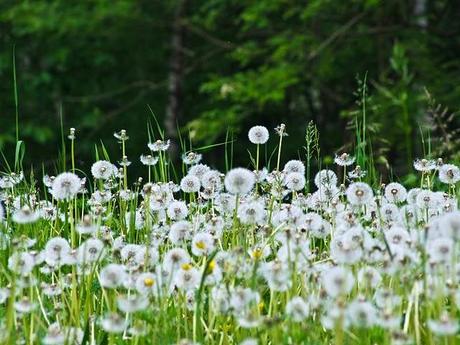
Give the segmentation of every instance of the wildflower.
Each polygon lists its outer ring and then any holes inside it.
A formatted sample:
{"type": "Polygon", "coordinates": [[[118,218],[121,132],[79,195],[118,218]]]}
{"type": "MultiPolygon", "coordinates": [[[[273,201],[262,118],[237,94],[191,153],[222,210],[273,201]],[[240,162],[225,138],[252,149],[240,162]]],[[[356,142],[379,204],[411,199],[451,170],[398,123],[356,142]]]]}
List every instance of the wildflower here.
{"type": "Polygon", "coordinates": [[[300,173],[292,172],[287,175],[285,179],[285,184],[287,188],[288,189],[294,191],[298,191],[302,190],[305,186],[306,182],[304,175],[300,173]]]}
{"type": "Polygon", "coordinates": [[[51,188],[51,192],[54,198],[58,200],[67,200],[73,198],[80,191],[81,187],[82,180],[76,175],[72,173],[66,172],[58,175],[54,180],[51,188]]]}
{"type": "Polygon", "coordinates": [[[158,140],[153,143],[149,143],[148,146],[149,149],[154,152],[162,151],[166,151],[170,146],[171,143],[169,139],[165,141],[163,140],[158,140]]]}
{"type": "Polygon", "coordinates": [[[184,177],[183,177],[180,184],[182,191],[186,193],[192,193],[197,192],[199,191],[201,186],[199,178],[193,175],[188,175],[184,177]]]}
{"type": "Polygon", "coordinates": [[[243,224],[260,224],[264,220],[266,213],[263,203],[256,201],[245,203],[239,207],[238,212],[238,216],[243,224]]]}
{"type": "Polygon", "coordinates": [[[421,209],[432,209],[436,208],[439,204],[439,197],[434,193],[430,190],[420,190],[417,194],[416,198],[416,202],[417,206],[421,209]]]}
{"type": "Polygon", "coordinates": [[[354,285],[354,278],[352,273],[347,269],[343,267],[336,266],[329,269],[322,273],[322,278],[323,288],[325,289],[327,294],[332,297],[336,297],[340,295],[344,295],[350,292],[354,285]]]}
{"type": "Polygon", "coordinates": [[[144,165],[149,166],[153,166],[157,164],[159,159],[158,157],[155,157],[151,155],[141,155],[140,158],[141,163],[144,165]]]}
{"type": "Polygon", "coordinates": [[[177,288],[182,289],[186,291],[194,290],[199,286],[200,282],[201,275],[197,269],[188,264],[183,264],[180,268],[176,273],[174,281],[177,288]]]}
{"type": "Polygon", "coordinates": [[[106,180],[116,175],[117,169],[113,164],[107,161],[103,160],[99,160],[93,164],[91,168],[91,172],[94,178],[97,179],[106,180]]]}
{"type": "Polygon", "coordinates": [[[305,300],[303,298],[299,297],[294,297],[287,303],[286,308],[286,313],[293,321],[297,322],[301,322],[305,320],[308,316],[309,312],[309,307],[305,300]]]}
{"type": "Polygon", "coordinates": [[[188,213],[188,209],[185,203],[181,201],[174,201],[169,204],[169,205],[167,209],[167,214],[170,219],[175,220],[181,220],[187,217],[188,213]]]}
{"type": "Polygon", "coordinates": [[[360,179],[366,176],[367,172],[364,170],[363,171],[359,165],[357,165],[352,171],[348,172],[348,177],[351,179],[360,179]]]}
{"type": "Polygon", "coordinates": [[[23,172],[18,173],[12,172],[10,174],[3,176],[5,177],[0,178],[0,188],[4,188],[4,189],[8,188],[12,188],[23,180],[24,176],[23,172]]]}
{"type": "Polygon", "coordinates": [[[111,333],[120,333],[124,332],[127,326],[126,322],[124,317],[116,313],[109,313],[111,314],[107,314],[104,318],[102,318],[100,322],[102,327],[106,332],[111,333]]]}
{"type": "Polygon", "coordinates": [[[283,170],[286,174],[293,173],[298,173],[302,175],[306,174],[305,173],[305,167],[304,163],[299,160],[291,160],[287,162],[284,167],[283,170]]]}
{"type": "Polygon", "coordinates": [[[99,276],[101,286],[108,288],[115,288],[121,285],[126,279],[127,275],[124,266],[117,264],[109,264],[101,269],[99,276]]]}
{"type": "Polygon", "coordinates": [[[337,165],[342,166],[348,166],[352,165],[355,161],[355,157],[352,156],[347,153],[343,153],[340,155],[336,155],[334,161],[337,165]]]}
{"type": "Polygon", "coordinates": [[[363,266],[358,272],[358,283],[361,285],[373,288],[376,288],[380,283],[382,279],[382,277],[379,271],[375,268],[371,266],[363,266]]]}
{"type": "Polygon", "coordinates": [[[165,255],[163,259],[163,268],[168,271],[171,272],[178,268],[184,264],[188,264],[190,261],[190,257],[189,255],[184,249],[180,248],[173,248],[168,251],[165,255]]]}
{"type": "Polygon", "coordinates": [[[70,256],[71,248],[69,244],[66,239],[59,237],[54,237],[48,241],[46,245],[44,250],[45,254],[45,260],[47,264],[51,266],[60,265],[65,263],[66,259],[70,256]]]}
{"type": "Polygon", "coordinates": [[[429,159],[416,159],[413,164],[415,169],[415,170],[423,172],[428,172],[433,170],[436,169],[436,161],[429,159]]]}
{"type": "Polygon", "coordinates": [[[244,168],[236,168],[229,171],[226,176],[224,181],[226,189],[231,193],[234,194],[244,195],[249,193],[252,189],[255,183],[255,177],[253,173],[249,170],[244,168]]]}
{"type": "Polygon", "coordinates": [[[398,203],[403,202],[406,200],[407,196],[407,191],[405,187],[398,183],[389,183],[385,188],[385,196],[387,200],[394,203],[398,203]]]}
{"type": "Polygon", "coordinates": [[[335,173],[333,171],[329,170],[320,170],[316,175],[314,181],[316,186],[319,188],[326,186],[337,185],[337,177],[335,173]]]}
{"type": "Polygon", "coordinates": [[[28,275],[33,269],[35,264],[33,256],[26,252],[21,252],[23,253],[16,252],[11,255],[8,260],[8,267],[9,269],[17,274],[24,275],[28,275]]]}
{"type": "Polygon", "coordinates": [[[127,141],[129,139],[129,135],[128,137],[126,130],[123,129],[118,132],[116,132],[113,134],[116,139],[121,142],[123,141],[127,141]]]}
{"type": "Polygon", "coordinates": [[[119,310],[125,313],[132,313],[144,310],[149,306],[149,300],[143,295],[130,294],[132,295],[121,295],[117,297],[117,305],[119,310]]]}
{"type": "Polygon", "coordinates": [[[210,254],[214,249],[215,246],[213,236],[207,233],[198,233],[193,237],[192,244],[192,253],[197,256],[201,256],[210,254]]]}
{"type": "Polygon", "coordinates": [[[357,299],[351,302],[346,311],[347,318],[349,319],[351,325],[363,328],[369,328],[373,326],[377,321],[377,312],[375,307],[371,303],[364,300],[357,299]]]}
{"type": "Polygon", "coordinates": [[[90,238],[81,244],[78,249],[77,260],[79,264],[90,263],[95,262],[101,259],[103,253],[104,245],[102,241],[98,239],[94,238],[90,238]]]}
{"type": "Polygon", "coordinates": [[[281,124],[275,128],[275,132],[281,137],[284,136],[288,136],[288,133],[286,131],[286,127],[284,123],[281,124]]]}
{"type": "Polygon", "coordinates": [[[460,181],[460,170],[456,165],[450,164],[443,164],[439,169],[439,180],[443,183],[450,184],[454,184],[460,181]]]}
{"type": "Polygon", "coordinates": [[[204,164],[195,164],[197,165],[193,165],[189,170],[188,175],[194,176],[200,179],[201,180],[204,175],[208,172],[210,171],[210,167],[204,164]]]}
{"type": "Polygon", "coordinates": [[[152,294],[154,295],[158,295],[160,287],[159,286],[159,280],[158,275],[150,272],[144,272],[139,275],[136,280],[135,283],[136,290],[141,294],[144,295],[152,294]]]}
{"type": "Polygon", "coordinates": [[[201,161],[202,157],[202,154],[197,153],[193,152],[187,152],[189,153],[184,153],[182,156],[182,161],[187,165],[193,165],[197,164],[201,161]]]}
{"type": "Polygon", "coordinates": [[[447,313],[443,313],[440,317],[438,321],[433,319],[428,320],[428,326],[433,333],[441,336],[452,335],[456,334],[458,332],[459,328],[458,320],[454,319],[451,319],[447,313]]]}
{"type": "Polygon", "coordinates": [[[42,343],[45,345],[52,345],[65,344],[66,342],[66,336],[62,329],[61,328],[58,323],[54,323],[50,325],[49,326],[46,334],[42,339],[42,343]]]}
{"type": "Polygon", "coordinates": [[[346,191],[347,199],[352,205],[357,206],[361,206],[366,204],[370,202],[373,197],[373,192],[369,185],[365,183],[360,182],[357,182],[350,184],[346,191]]]}
{"type": "Polygon", "coordinates": [[[248,135],[250,142],[254,144],[264,144],[268,141],[269,137],[269,133],[266,127],[262,126],[254,126],[249,130],[248,135]]]}
{"type": "Polygon", "coordinates": [[[176,245],[183,243],[192,238],[192,233],[193,235],[191,223],[187,221],[177,221],[172,224],[169,232],[168,237],[171,242],[172,243],[176,245]]]}
{"type": "Polygon", "coordinates": [[[37,221],[40,217],[40,216],[39,212],[30,209],[30,207],[26,205],[27,206],[24,206],[20,209],[15,212],[12,217],[13,221],[19,224],[24,224],[33,223],[37,221]]]}
{"type": "Polygon", "coordinates": [[[28,297],[21,297],[23,298],[19,300],[14,303],[14,307],[16,311],[20,314],[28,314],[35,310],[37,306],[36,304],[30,301],[28,297]]]}
{"type": "Polygon", "coordinates": [[[452,261],[452,255],[454,248],[454,243],[452,239],[443,237],[435,239],[428,244],[427,253],[432,261],[438,263],[444,263],[452,261]]]}

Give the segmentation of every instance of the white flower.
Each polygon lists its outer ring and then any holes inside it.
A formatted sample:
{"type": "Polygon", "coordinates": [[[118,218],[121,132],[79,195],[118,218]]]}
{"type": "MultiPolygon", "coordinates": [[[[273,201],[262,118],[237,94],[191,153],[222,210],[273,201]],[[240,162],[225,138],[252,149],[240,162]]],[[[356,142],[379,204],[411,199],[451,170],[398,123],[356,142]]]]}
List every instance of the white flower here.
{"type": "Polygon", "coordinates": [[[172,224],[169,232],[168,237],[172,244],[178,245],[186,241],[191,239],[193,233],[191,223],[187,221],[179,221],[172,224]]]}
{"type": "Polygon", "coordinates": [[[192,165],[197,164],[201,161],[202,157],[202,154],[200,154],[193,152],[187,152],[189,153],[185,153],[182,155],[182,159],[185,165],[192,165]]]}
{"type": "Polygon", "coordinates": [[[264,219],[266,214],[264,206],[262,202],[258,201],[254,201],[252,202],[248,202],[241,205],[238,210],[238,217],[243,224],[261,224],[264,219]]]}
{"type": "Polygon", "coordinates": [[[382,277],[379,271],[375,268],[371,266],[363,266],[358,272],[358,282],[360,285],[367,286],[372,288],[376,288],[380,283],[382,279],[382,277]]]}
{"type": "Polygon", "coordinates": [[[169,272],[171,272],[175,270],[184,264],[188,264],[190,261],[190,257],[189,255],[184,249],[180,248],[173,248],[168,251],[165,255],[163,259],[163,268],[169,272]]]}
{"type": "Polygon", "coordinates": [[[180,268],[175,275],[174,284],[180,289],[188,291],[196,289],[200,285],[201,275],[197,269],[188,264],[184,264],[180,268]]]}
{"type": "Polygon", "coordinates": [[[101,259],[104,247],[104,245],[102,241],[98,239],[94,238],[90,238],[81,244],[78,249],[77,260],[79,264],[82,264],[95,262],[101,259]]]}
{"type": "Polygon", "coordinates": [[[440,228],[444,235],[450,237],[455,240],[460,240],[460,211],[453,211],[455,212],[450,212],[442,216],[439,220],[440,228]]]}
{"type": "Polygon", "coordinates": [[[51,192],[54,198],[58,200],[65,200],[73,198],[81,189],[82,180],[76,175],[72,173],[66,172],[58,175],[53,181],[51,189],[51,192]]]}
{"type": "Polygon", "coordinates": [[[159,159],[158,157],[155,157],[151,155],[141,155],[140,158],[141,163],[144,165],[149,166],[153,166],[157,164],[159,159]]]}
{"type": "Polygon", "coordinates": [[[12,219],[15,223],[22,224],[34,223],[35,222],[40,218],[40,213],[36,211],[30,209],[30,207],[26,205],[13,213],[12,219]]]}
{"type": "Polygon", "coordinates": [[[460,170],[456,165],[450,164],[443,164],[439,169],[439,180],[443,183],[450,184],[454,184],[460,181],[460,170]]]}
{"type": "Polygon", "coordinates": [[[196,256],[201,256],[210,254],[214,249],[215,248],[214,239],[212,235],[211,234],[202,232],[203,233],[198,233],[193,237],[192,244],[192,253],[196,256]]]}
{"type": "Polygon", "coordinates": [[[347,269],[343,267],[337,266],[326,270],[322,275],[322,285],[328,295],[332,297],[336,297],[340,295],[345,295],[350,292],[354,285],[354,278],[352,273],[347,269]]]}
{"type": "Polygon", "coordinates": [[[28,275],[33,269],[35,264],[33,256],[26,252],[21,252],[23,253],[16,252],[11,255],[8,260],[8,268],[12,271],[18,274],[23,275],[28,275]]]}
{"type": "Polygon", "coordinates": [[[151,151],[155,152],[162,151],[166,151],[170,146],[170,141],[169,139],[165,141],[161,140],[158,140],[153,143],[148,143],[148,147],[151,151]]]}
{"type": "Polygon", "coordinates": [[[173,220],[181,220],[187,217],[188,213],[188,209],[184,201],[173,201],[168,205],[167,212],[168,217],[173,220]]]}
{"type": "Polygon", "coordinates": [[[295,172],[291,172],[285,177],[285,181],[284,182],[287,189],[294,191],[300,191],[305,187],[306,181],[306,180],[303,174],[295,172]]]}
{"type": "Polygon", "coordinates": [[[264,144],[268,141],[269,137],[269,133],[267,128],[263,126],[255,126],[250,129],[248,133],[248,137],[251,143],[256,144],[264,144]]]}
{"type": "Polygon", "coordinates": [[[297,322],[301,322],[305,320],[308,316],[309,312],[309,307],[307,303],[303,298],[299,297],[294,297],[287,303],[286,308],[286,313],[293,321],[297,322]]]}
{"type": "Polygon", "coordinates": [[[106,180],[112,177],[117,173],[117,169],[113,164],[109,162],[104,160],[101,160],[94,163],[91,168],[91,172],[93,176],[95,179],[99,179],[106,180]]]}
{"type": "Polygon", "coordinates": [[[428,326],[432,332],[438,335],[444,336],[447,335],[453,335],[457,333],[459,329],[459,327],[458,320],[454,319],[450,319],[449,315],[447,313],[443,313],[445,314],[442,314],[439,320],[428,320],[428,326]]]}
{"type": "Polygon", "coordinates": [[[215,191],[220,191],[222,187],[222,181],[220,172],[216,170],[211,170],[202,175],[201,181],[203,188],[208,189],[215,191]]]}
{"type": "Polygon", "coordinates": [[[112,313],[105,316],[105,317],[101,319],[101,326],[106,332],[111,333],[120,333],[124,332],[127,326],[127,324],[124,317],[120,315],[115,313],[112,313]]]}
{"type": "Polygon", "coordinates": [[[148,306],[149,304],[149,300],[143,295],[136,295],[130,294],[132,295],[121,295],[117,297],[117,303],[118,309],[125,313],[133,313],[139,311],[145,310],[148,306]]]}
{"type": "Polygon", "coordinates": [[[434,160],[424,159],[416,159],[413,164],[415,169],[415,170],[423,172],[428,172],[435,169],[436,167],[436,163],[434,160]]]}
{"type": "Polygon", "coordinates": [[[254,173],[247,169],[243,168],[236,168],[229,171],[226,176],[224,181],[227,191],[233,194],[237,194],[244,195],[249,193],[252,189],[255,183],[255,178],[254,173]]]}
{"type": "Polygon", "coordinates": [[[427,252],[432,262],[439,263],[444,262],[450,262],[453,258],[454,243],[452,239],[443,237],[439,237],[432,240],[428,245],[427,252]]]}
{"type": "Polygon", "coordinates": [[[59,265],[66,261],[66,260],[70,254],[71,248],[69,244],[66,239],[60,237],[56,237],[49,240],[46,245],[44,250],[45,252],[45,260],[49,266],[59,265]]]}
{"type": "Polygon", "coordinates": [[[417,194],[416,199],[416,203],[419,208],[424,209],[433,209],[437,207],[440,203],[439,197],[433,192],[430,190],[420,190],[417,194]]]}
{"type": "Polygon", "coordinates": [[[369,185],[365,183],[360,182],[357,182],[350,184],[346,191],[347,201],[348,199],[349,203],[355,206],[360,206],[368,204],[372,200],[373,196],[373,192],[369,185]]]}
{"type": "Polygon", "coordinates": [[[201,180],[204,175],[211,170],[208,165],[202,164],[196,164],[191,167],[188,172],[188,175],[192,176],[196,176],[197,178],[201,180]]]}
{"type": "Polygon", "coordinates": [[[320,188],[324,186],[336,186],[337,184],[337,177],[335,173],[331,170],[320,170],[316,175],[314,180],[315,184],[318,188],[320,188]]]}
{"type": "Polygon", "coordinates": [[[180,184],[182,191],[186,193],[192,193],[197,192],[199,191],[201,186],[200,184],[200,180],[197,176],[193,175],[188,175],[184,177],[183,177],[180,184]]]}
{"type": "Polygon", "coordinates": [[[160,292],[160,287],[158,275],[150,272],[145,272],[140,274],[139,275],[135,281],[135,285],[136,289],[140,294],[147,295],[151,294],[157,296],[160,292]]]}
{"type": "Polygon", "coordinates": [[[100,270],[99,278],[101,286],[108,288],[116,288],[122,285],[127,278],[127,274],[124,266],[117,264],[109,264],[100,270]]]}
{"type": "Polygon", "coordinates": [[[385,196],[387,200],[394,203],[398,203],[403,202],[406,200],[407,196],[407,192],[406,188],[402,185],[398,183],[389,183],[385,188],[385,196]]]}
{"type": "Polygon", "coordinates": [[[347,153],[343,153],[340,155],[336,155],[334,161],[337,165],[342,166],[348,166],[352,165],[355,161],[355,157],[352,156],[347,153]]]}
{"type": "Polygon", "coordinates": [[[350,303],[346,311],[346,315],[349,320],[351,325],[364,328],[369,328],[373,326],[377,321],[377,310],[370,302],[364,301],[357,299],[350,303]]]}

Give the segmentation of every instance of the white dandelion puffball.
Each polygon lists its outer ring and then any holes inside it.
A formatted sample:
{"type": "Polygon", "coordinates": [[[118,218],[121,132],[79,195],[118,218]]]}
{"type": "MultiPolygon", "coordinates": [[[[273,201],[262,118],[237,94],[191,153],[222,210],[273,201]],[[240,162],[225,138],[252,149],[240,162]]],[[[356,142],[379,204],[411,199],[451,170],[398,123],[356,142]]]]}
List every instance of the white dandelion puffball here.
{"type": "Polygon", "coordinates": [[[440,167],[439,172],[439,179],[442,183],[449,184],[453,184],[457,183],[460,179],[460,170],[456,165],[450,164],[444,164],[440,167]]]}
{"type": "Polygon", "coordinates": [[[299,160],[289,160],[285,165],[283,171],[288,174],[291,173],[299,173],[303,175],[305,174],[305,167],[304,163],[299,160]]]}
{"type": "Polygon", "coordinates": [[[298,191],[302,190],[305,186],[306,182],[306,180],[303,174],[295,172],[292,172],[287,175],[285,179],[285,186],[290,190],[294,191],[298,191]]]}
{"type": "Polygon", "coordinates": [[[357,182],[352,184],[347,188],[346,193],[347,198],[350,204],[357,206],[361,206],[367,204],[373,197],[373,192],[371,188],[367,183],[357,182]]]}
{"type": "Polygon", "coordinates": [[[407,196],[407,192],[406,188],[402,185],[398,183],[389,183],[385,188],[385,196],[388,201],[395,203],[403,202],[406,200],[407,196]]]}
{"type": "Polygon", "coordinates": [[[248,133],[248,137],[251,143],[256,144],[264,144],[268,141],[269,137],[269,133],[267,128],[263,126],[255,126],[250,129],[248,133]]]}
{"type": "Polygon", "coordinates": [[[345,295],[350,292],[354,285],[354,277],[352,273],[347,269],[343,267],[338,266],[330,268],[323,273],[322,278],[323,287],[328,295],[332,297],[336,297],[340,295],[345,295]]]}
{"type": "Polygon", "coordinates": [[[316,175],[314,181],[315,185],[319,188],[327,186],[333,186],[337,185],[337,175],[331,170],[324,169],[324,170],[319,171],[316,175]]]}
{"type": "Polygon", "coordinates": [[[249,193],[252,189],[255,183],[255,177],[254,173],[247,169],[243,168],[236,168],[229,171],[226,176],[224,181],[227,191],[233,194],[237,194],[244,195],[249,193]]]}
{"type": "Polygon", "coordinates": [[[180,186],[183,192],[187,193],[191,193],[198,192],[200,189],[201,185],[200,180],[197,176],[192,175],[188,175],[181,179],[181,181],[180,186]]]}
{"type": "Polygon", "coordinates": [[[91,168],[91,172],[94,178],[97,179],[107,180],[108,179],[115,175],[117,171],[116,167],[111,163],[107,161],[103,160],[101,160],[94,163],[91,168]]]}
{"type": "Polygon", "coordinates": [[[78,176],[74,174],[69,172],[65,172],[58,175],[54,180],[51,188],[51,192],[54,198],[58,200],[67,200],[73,198],[79,191],[81,187],[81,180],[78,176]]]}

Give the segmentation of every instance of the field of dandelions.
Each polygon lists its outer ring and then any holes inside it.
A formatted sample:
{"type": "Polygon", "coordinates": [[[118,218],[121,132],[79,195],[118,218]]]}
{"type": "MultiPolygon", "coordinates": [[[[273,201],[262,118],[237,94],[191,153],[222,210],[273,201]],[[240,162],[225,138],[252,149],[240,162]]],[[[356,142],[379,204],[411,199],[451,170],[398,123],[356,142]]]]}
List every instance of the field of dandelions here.
{"type": "Polygon", "coordinates": [[[339,153],[331,167],[310,173],[308,145],[306,160],[282,161],[282,142],[290,139],[283,124],[272,133],[262,125],[249,129],[250,157],[247,167],[233,167],[221,172],[208,166],[200,153],[189,151],[182,154],[183,175],[173,179],[169,157],[170,141],[164,138],[147,143],[146,154],[132,164],[145,165],[145,179],[129,176],[128,135],[124,130],[114,134],[121,147],[120,159],[114,163],[99,157],[85,179],[76,166],[73,147],[77,134],[72,128],[68,139],[72,148],[71,167],[57,174],[26,177],[22,171],[3,171],[0,180],[0,344],[42,344],[46,345],[101,344],[238,344],[245,345],[268,344],[381,344],[386,345],[459,344],[460,270],[460,217],[456,185],[460,178],[458,166],[426,158],[417,159],[413,165],[419,176],[418,188],[408,189],[398,182],[367,184],[365,170],[358,165],[353,154],[339,153]],[[277,145],[270,163],[262,153],[269,139],[277,145]]]}

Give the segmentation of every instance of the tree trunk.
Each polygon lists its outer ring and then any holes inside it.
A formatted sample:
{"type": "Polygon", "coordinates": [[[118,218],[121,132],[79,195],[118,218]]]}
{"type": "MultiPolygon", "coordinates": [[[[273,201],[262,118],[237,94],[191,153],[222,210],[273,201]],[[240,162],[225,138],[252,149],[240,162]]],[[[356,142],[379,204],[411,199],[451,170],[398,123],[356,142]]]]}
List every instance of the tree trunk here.
{"type": "Polygon", "coordinates": [[[175,160],[177,157],[178,150],[177,135],[177,123],[181,117],[182,107],[182,90],[184,75],[183,51],[185,30],[182,21],[184,14],[187,0],[178,0],[177,7],[174,16],[173,22],[171,46],[171,55],[169,65],[168,102],[166,106],[165,121],[165,129],[167,138],[172,139],[171,150],[171,155],[175,160]]]}

